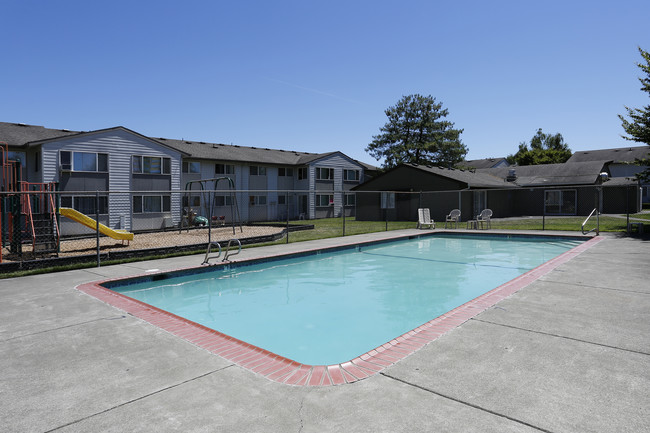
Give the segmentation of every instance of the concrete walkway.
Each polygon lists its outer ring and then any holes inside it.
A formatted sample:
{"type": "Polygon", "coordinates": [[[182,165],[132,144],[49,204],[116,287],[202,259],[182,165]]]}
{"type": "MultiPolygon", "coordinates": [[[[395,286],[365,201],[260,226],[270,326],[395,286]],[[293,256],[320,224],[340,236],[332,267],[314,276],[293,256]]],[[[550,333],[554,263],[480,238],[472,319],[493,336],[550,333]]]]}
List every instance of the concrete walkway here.
{"type": "MultiPolygon", "coordinates": [[[[198,265],[203,257],[192,256],[0,280],[0,431],[7,432],[162,432],[166,431],[283,432],[363,431],[528,432],[637,432],[650,431],[650,240],[605,235],[604,240],[548,274],[376,376],[355,383],[331,387],[293,387],[268,380],[74,289],[85,282],[138,274],[154,269],[166,270],[198,265]]],[[[385,237],[386,233],[375,234],[243,250],[241,257],[251,257],[385,237]]]]}

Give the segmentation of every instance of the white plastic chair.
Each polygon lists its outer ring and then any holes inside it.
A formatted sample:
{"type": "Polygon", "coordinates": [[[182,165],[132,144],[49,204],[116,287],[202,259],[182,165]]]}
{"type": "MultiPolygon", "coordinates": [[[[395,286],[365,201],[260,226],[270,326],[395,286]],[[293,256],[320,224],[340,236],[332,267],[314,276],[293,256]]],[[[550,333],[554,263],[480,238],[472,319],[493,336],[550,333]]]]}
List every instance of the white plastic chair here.
{"type": "Polygon", "coordinates": [[[431,229],[435,229],[435,223],[430,217],[430,210],[427,208],[421,208],[419,209],[418,210],[418,220],[417,227],[418,229],[423,228],[428,225],[431,229]]]}
{"type": "Polygon", "coordinates": [[[490,229],[491,227],[491,217],[494,213],[489,209],[484,209],[477,217],[477,221],[480,225],[481,228],[490,229]]]}
{"type": "Polygon", "coordinates": [[[450,213],[450,214],[446,216],[445,221],[445,228],[447,228],[447,223],[450,223],[450,228],[452,222],[455,226],[455,228],[458,228],[458,223],[461,215],[461,211],[458,209],[453,209],[450,213]]]}

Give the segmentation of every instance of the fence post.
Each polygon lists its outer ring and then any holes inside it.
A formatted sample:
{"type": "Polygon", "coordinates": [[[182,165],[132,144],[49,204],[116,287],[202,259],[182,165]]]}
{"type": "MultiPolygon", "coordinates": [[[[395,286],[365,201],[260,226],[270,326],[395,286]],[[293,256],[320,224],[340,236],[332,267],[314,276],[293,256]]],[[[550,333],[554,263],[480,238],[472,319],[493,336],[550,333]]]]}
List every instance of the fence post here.
{"type": "Polygon", "coordinates": [[[629,184],[626,188],[626,231],[629,231],[630,226],[629,217],[630,219],[629,199],[629,194],[630,186],[629,184]]]}
{"type": "MultiPolygon", "coordinates": [[[[211,206],[212,197],[211,197],[215,192],[214,190],[212,193],[208,192],[208,198],[207,202],[208,206],[208,245],[212,244],[211,243],[211,229],[213,220],[212,219],[212,204],[211,206]]],[[[215,182],[214,188],[216,189],[216,184],[215,182]]]]}
{"type": "Polygon", "coordinates": [[[342,231],[342,236],[345,236],[345,195],[345,191],[344,191],[340,194],[342,194],[342,226],[343,224],[342,231]]]}
{"type": "Polygon", "coordinates": [[[289,192],[287,189],[286,194],[285,204],[286,210],[286,242],[288,245],[289,241],[289,208],[290,210],[289,203],[289,192]]]}
{"type": "Polygon", "coordinates": [[[101,267],[100,248],[100,243],[99,220],[99,192],[97,189],[95,199],[96,212],[95,214],[96,222],[96,243],[97,263],[97,267],[101,267]]]}
{"type": "Polygon", "coordinates": [[[542,194],[543,216],[543,222],[542,229],[544,232],[545,228],[545,216],[546,210],[545,203],[546,191],[544,190],[542,190],[542,194]]]}

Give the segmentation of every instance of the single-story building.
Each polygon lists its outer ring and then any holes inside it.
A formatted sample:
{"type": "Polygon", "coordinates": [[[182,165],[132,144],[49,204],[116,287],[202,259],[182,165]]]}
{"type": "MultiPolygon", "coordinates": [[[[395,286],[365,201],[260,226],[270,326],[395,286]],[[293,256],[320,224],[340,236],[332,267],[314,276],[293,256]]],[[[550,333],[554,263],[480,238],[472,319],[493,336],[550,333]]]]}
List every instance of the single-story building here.
{"type": "Polygon", "coordinates": [[[607,165],[597,161],[583,163],[491,168],[479,170],[461,170],[413,164],[402,164],[353,189],[357,194],[357,220],[416,220],[418,207],[430,208],[432,219],[440,221],[453,209],[461,209],[461,220],[472,219],[485,208],[491,209],[496,217],[539,215],[587,215],[597,206],[602,213],[615,213],[636,212],[640,210],[640,191],[636,181],[619,177],[601,184],[601,173],[607,172],[607,165]]]}
{"type": "Polygon", "coordinates": [[[498,158],[489,158],[470,160],[465,160],[460,163],[459,166],[468,168],[479,169],[506,167],[510,165],[504,157],[500,157],[498,158]]]}
{"type": "MultiPolygon", "coordinates": [[[[582,151],[576,151],[566,163],[594,161],[600,161],[607,164],[609,172],[612,178],[632,178],[649,167],[646,165],[637,165],[635,161],[650,158],[650,145],[639,146],[582,151]]],[[[641,194],[643,203],[650,203],[650,181],[646,181],[640,183],[642,190],[641,194]]]]}

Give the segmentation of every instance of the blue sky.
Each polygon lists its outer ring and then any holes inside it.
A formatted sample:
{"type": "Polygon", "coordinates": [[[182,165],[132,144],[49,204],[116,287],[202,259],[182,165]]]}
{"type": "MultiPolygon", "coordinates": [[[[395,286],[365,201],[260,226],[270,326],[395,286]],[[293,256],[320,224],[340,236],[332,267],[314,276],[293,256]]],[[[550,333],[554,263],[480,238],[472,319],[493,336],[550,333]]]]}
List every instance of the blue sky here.
{"type": "Polygon", "coordinates": [[[469,149],[468,159],[504,156],[516,152],[519,142],[529,141],[539,127],[549,133],[561,132],[572,151],[627,146],[618,117],[625,105],[638,108],[649,104],[647,94],[640,91],[637,46],[650,51],[649,1],[452,1],[240,1],[236,2],[206,1],[64,1],[0,0],[3,62],[0,71],[0,120],[76,130],[100,129],[120,125],[151,136],[316,152],[340,151],[365,162],[379,164],[363,150],[387,119],[383,111],[409,93],[432,95],[449,110],[448,119],[465,132],[460,136],[469,149]]]}

